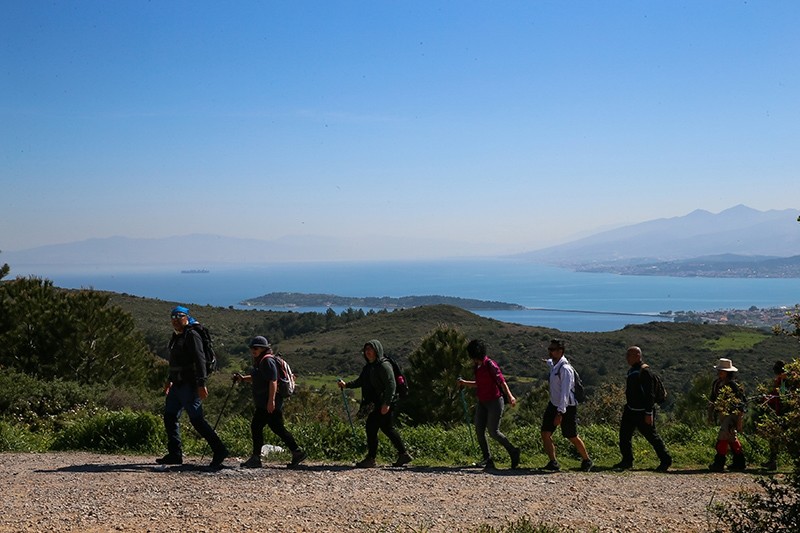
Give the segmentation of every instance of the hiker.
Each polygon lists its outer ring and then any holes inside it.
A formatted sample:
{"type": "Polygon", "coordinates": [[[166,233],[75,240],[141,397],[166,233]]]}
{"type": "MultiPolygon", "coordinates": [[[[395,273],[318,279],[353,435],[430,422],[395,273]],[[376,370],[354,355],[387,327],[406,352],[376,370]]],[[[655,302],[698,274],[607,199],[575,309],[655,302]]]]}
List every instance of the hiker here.
{"type": "Polygon", "coordinates": [[[499,427],[505,404],[507,398],[511,406],[516,405],[516,399],[512,394],[498,364],[488,357],[485,342],[479,339],[474,339],[467,345],[467,352],[474,366],[474,380],[470,381],[459,378],[457,382],[459,386],[475,388],[477,399],[474,420],[477,437],[484,459],[478,464],[488,470],[495,468],[486,437],[487,429],[490,436],[504,447],[510,456],[512,469],[518,468],[520,459],[520,449],[511,444],[507,437],[501,432],[499,427]]]}
{"type": "Polygon", "coordinates": [[[718,378],[713,382],[709,405],[709,416],[712,422],[716,419],[720,424],[716,445],[716,454],[714,460],[709,466],[710,471],[722,472],[725,466],[728,449],[732,452],[733,456],[730,470],[743,471],[746,467],[745,457],[737,435],[742,429],[746,400],[743,386],[736,380],[738,371],[730,359],[720,358],[714,369],[718,371],[718,378]]]}
{"type": "Polygon", "coordinates": [[[549,401],[543,416],[541,434],[544,449],[550,461],[542,468],[552,471],[560,471],[560,466],[556,458],[555,445],[552,438],[553,432],[560,426],[562,435],[572,443],[582,458],[580,469],[585,472],[589,472],[594,465],[588,454],[584,443],[577,433],[577,403],[574,396],[574,370],[565,356],[565,342],[560,339],[552,339],[549,344],[548,351],[550,358],[545,361],[550,365],[549,382],[549,401]]]}
{"type": "Polygon", "coordinates": [[[372,404],[366,419],[366,429],[368,449],[366,457],[354,465],[358,468],[370,468],[375,467],[378,447],[378,433],[379,429],[388,437],[398,453],[397,460],[391,465],[397,467],[404,466],[413,460],[411,456],[407,451],[401,438],[394,425],[394,408],[398,399],[395,377],[391,363],[384,355],[383,347],[379,340],[374,339],[367,342],[363,347],[362,354],[366,362],[358,378],[350,382],[339,380],[337,384],[341,389],[348,388],[362,388],[362,406],[372,404]]]}
{"type": "Polygon", "coordinates": [[[234,382],[247,382],[252,384],[252,391],[255,408],[251,422],[252,453],[249,459],[239,465],[244,468],[262,468],[261,453],[264,442],[263,430],[267,425],[282,441],[292,453],[291,463],[287,467],[296,467],[306,458],[306,454],[298,445],[294,438],[285,427],[283,412],[284,399],[278,392],[278,384],[279,372],[272,348],[265,336],[256,336],[248,343],[253,360],[253,367],[246,376],[236,372],[233,376],[234,382]]]}
{"type": "MultiPolygon", "coordinates": [[[[786,395],[787,389],[786,385],[787,375],[785,369],[785,362],[781,360],[777,360],[773,366],[774,377],[769,394],[764,398],[765,404],[769,411],[767,416],[772,416],[777,418],[777,427],[784,428],[785,422],[782,417],[784,415],[785,407],[782,401],[782,396],[786,395]]],[[[782,442],[779,436],[771,435],[766,435],[770,450],[768,460],[760,466],[768,470],[776,470],[778,455],[782,442]]]]}
{"type": "Polygon", "coordinates": [[[189,308],[178,306],[171,310],[171,323],[174,330],[169,343],[169,377],[164,389],[166,394],[164,421],[167,437],[168,453],[155,461],[164,465],[181,465],[183,460],[179,421],[180,416],[185,409],[191,424],[208,443],[214,455],[209,466],[220,469],[229,452],[215,431],[204,418],[202,403],[208,396],[206,358],[200,334],[191,327],[199,323],[189,315],[189,308]]]}
{"type": "Polygon", "coordinates": [[[656,429],[655,418],[655,407],[654,378],[648,366],[642,361],[642,350],[637,346],[632,346],[627,349],[625,357],[630,368],[627,373],[625,396],[626,400],[621,420],[619,435],[619,446],[622,460],[612,468],[623,470],[632,468],[634,460],[632,442],[634,432],[638,429],[653,448],[660,462],[655,471],[666,472],[672,464],[672,459],[656,429]]]}

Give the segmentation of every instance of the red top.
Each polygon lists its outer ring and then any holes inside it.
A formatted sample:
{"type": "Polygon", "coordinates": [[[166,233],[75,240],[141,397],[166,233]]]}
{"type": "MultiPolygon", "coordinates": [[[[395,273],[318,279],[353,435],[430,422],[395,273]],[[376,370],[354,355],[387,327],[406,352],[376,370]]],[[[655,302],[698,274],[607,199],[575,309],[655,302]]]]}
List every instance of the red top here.
{"type": "Polygon", "coordinates": [[[502,396],[500,387],[505,381],[504,377],[498,365],[487,356],[475,368],[475,376],[477,399],[481,402],[487,402],[492,401],[502,396]]]}

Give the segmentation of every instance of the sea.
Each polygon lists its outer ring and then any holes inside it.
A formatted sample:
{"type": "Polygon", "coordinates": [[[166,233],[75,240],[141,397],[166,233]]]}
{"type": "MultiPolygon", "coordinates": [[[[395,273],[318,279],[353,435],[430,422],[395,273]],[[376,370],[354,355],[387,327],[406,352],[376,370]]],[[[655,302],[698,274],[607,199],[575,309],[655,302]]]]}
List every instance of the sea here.
{"type": "MultiPolygon", "coordinates": [[[[476,314],[506,322],[554,328],[563,331],[599,332],[621,329],[626,325],[668,320],[661,313],[671,311],[705,311],[793,306],[800,301],[800,278],[687,278],[584,273],[512,259],[459,259],[432,261],[320,262],[247,265],[151,267],[92,267],[12,266],[12,276],[35,276],[51,280],[57,286],[67,288],[92,288],[182,303],[189,306],[206,305],[251,309],[240,302],[272,292],[318,293],[357,297],[388,297],[439,295],[520,304],[525,310],[480,310],[476,314]]],[[[327,308],[298,308],[291,310],[324,312],[327,308]]],[[[345,309],[333,307],[337,314],[345,309]]]]}

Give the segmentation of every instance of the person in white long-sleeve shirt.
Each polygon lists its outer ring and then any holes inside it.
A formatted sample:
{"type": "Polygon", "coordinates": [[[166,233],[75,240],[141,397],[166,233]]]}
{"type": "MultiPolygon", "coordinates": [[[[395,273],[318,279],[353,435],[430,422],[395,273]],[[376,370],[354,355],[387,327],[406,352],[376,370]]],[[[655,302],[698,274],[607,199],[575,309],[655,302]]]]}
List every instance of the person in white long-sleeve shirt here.
{"type": "Polygon", "coordinates": [[[543,416],[541,431],[543,446],[549,460],[544,470],[557,471],[561,469],[556,457],[556,451],[552,436],[553,432],[560,426],[562,435],[572,443],[582,458],[581,471],[588,471],[592,469],[593,463],[588,454],[584,443],[577,433],[577,403],[574,397],[574,370],[564,355],[565,347],[564,341],[560,339],[552,339],[548,349],[550,357],[547,362],[550,367],[549,384],[550,400],[543,416]]]}

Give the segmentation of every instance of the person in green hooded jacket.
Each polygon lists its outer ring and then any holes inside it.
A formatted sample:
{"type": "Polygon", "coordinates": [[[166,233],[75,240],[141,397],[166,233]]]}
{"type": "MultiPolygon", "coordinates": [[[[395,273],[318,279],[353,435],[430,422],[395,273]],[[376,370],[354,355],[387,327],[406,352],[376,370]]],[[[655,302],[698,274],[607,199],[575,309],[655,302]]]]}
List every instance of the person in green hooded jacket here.
{"type": "Polygon", "coordinates": [[[337,385],[341,388],[362,388],[362,402],[366,404],[372,403],[373,407],[366,419],[366,429],[368,449],[366,457],[355,465],[359,468],[371,468],[376,466],[376,460],[378,445],[378,431],[381,430],[389,439],[398,452],[398,457],[392,466],[401,467],[412,461],[411,457],[394,425],[394,409],[398,398],[394,373],[391,363],[384,355],[383,347],[379,340],[373,339],[364,344],[362,353],[365,359],[366,363],[357,379],[347,382],[340,380],[337,385]]]}

